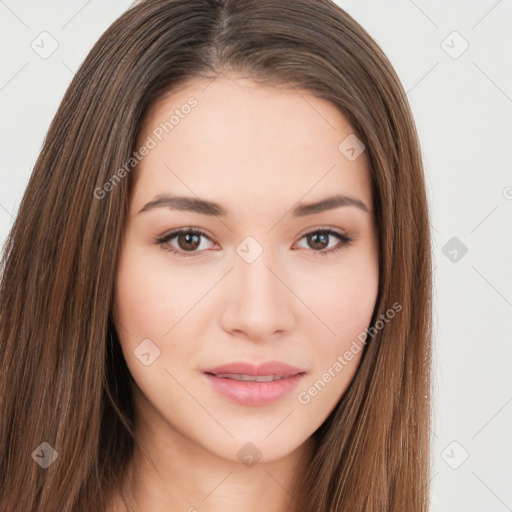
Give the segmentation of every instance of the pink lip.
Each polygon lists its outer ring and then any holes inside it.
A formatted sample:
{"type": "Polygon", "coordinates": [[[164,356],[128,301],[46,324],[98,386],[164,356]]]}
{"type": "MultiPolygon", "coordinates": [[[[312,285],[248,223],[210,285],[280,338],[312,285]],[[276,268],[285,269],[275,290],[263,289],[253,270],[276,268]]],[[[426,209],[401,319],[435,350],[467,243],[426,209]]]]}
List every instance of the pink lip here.
{"type": "Polygon", "coordinates": [[[295,375],[299,373],[305,373],[304,369],[296,367],[277,361],[270,361],[257,365],[246,362],[235,362],[203,370],[204,373],[219,374],[243,374],[257,376],[277,374],[288,375],[295,375]]]}
{"type": "Polygon", "coordinates": [[[276,361],[269,361],[258,366],[250,363],[238,362],[215,367],[203,371],[206,378],[216,391],[242,405],[262,405],[270,403],[284,396],[297,386],[305,374],[305,370],[276,361]],[[279,380],[267,382],[256,382],[240,381],[216,376],[216,374],[231,374],[260,375],[290,375],[287,377],[279,380]]]}

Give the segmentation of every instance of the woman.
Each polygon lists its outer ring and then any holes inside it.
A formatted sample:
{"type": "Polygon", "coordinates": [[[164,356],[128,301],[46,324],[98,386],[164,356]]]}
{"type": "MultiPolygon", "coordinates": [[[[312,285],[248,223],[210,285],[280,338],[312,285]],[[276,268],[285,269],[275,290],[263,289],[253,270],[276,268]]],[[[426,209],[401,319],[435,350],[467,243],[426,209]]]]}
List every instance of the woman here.
{"type": "Polygon", "coordinates": [[[145,0],[132,7],[107,30],[87,57],[70,86],[50,128],[5,247],[0,298],[0,509],[6,512],[164,510],[371,511],[428,511],[431,335],[431,269],[429,221],[420,149],[406,95],[387,58],[363,28],[330,0],[145,0]]]}

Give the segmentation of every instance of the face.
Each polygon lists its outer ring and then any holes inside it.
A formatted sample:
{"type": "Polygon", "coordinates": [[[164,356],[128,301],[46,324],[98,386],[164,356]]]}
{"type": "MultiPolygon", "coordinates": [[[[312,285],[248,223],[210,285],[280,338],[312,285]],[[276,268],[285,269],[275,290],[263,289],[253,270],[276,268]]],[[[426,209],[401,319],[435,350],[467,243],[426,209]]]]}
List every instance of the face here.
{"type": "Polygon", "coordinates": [[[357,157],[341,143],[354,131],[334,105],[301,91],[264,88],[246,79],[230,77],[208,82],[195,80],[152,106],[141,129],[138,142],[140,162],[132,174],[133,184],[128,218],[117,274],[114,317],[125,359],[133,377],[138,426],[143,424],[164,439],[182,439],[198,449],[237,463],[247,453],[268,462],[289,454],[308,440],[337,404],[354,375],[362,355],[361,333],[369,325],[378,292],[378,240],[372,206],[371,179],[365,151],[357,157]],[[243,382],[239,374],[280,375],[285,377],[271,382],[243,382]],[[254,366],[213,371],[217,375],[230,373],[230,378],[209,376],[204,372],[225,364],[243,362],[254,366]],[[346,197],[327,208],[305,207],[336,195],[346,197]],[[293,367],[259,367],[273,360],[293,367]],[[163,196],[176,196],[189,199],[171,202],[163,196]]]}

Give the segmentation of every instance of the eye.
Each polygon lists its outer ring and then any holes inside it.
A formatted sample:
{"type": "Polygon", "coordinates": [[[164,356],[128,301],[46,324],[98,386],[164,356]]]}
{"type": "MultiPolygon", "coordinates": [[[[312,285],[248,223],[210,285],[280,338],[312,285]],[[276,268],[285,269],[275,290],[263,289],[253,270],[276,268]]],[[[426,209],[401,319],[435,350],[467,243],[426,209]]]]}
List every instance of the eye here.
{"type": "MultiPolygon", "coordinates": [[[[160,246],[165,250],[182,257],[196,256],[208,248],[201,245],[201,238],[211,240],[210,236],[202,230],[190,227],[177,229],[155,239],[153,243],[160,246]],[[172,245],[171,240],[176,239],[178,247],[172,245]]],[[[313,253],[317,255],[323,256],[334,253],[353,242],[353,238],[346,234],[325,228],[322,228],[309,232],[302,236],[300,240],[307,239],[307,243],[313,248],[313,253]],[[337,245],[329,248],[330,240],[334,238],[338,240],[337,245]]]]}
{"type": "Polygon", "coordinates": [[[201,237],[209,239],[211,238],[204,232],[196,228],[181,228],[172,231],[164,236],[155,239],[154,243],[161,246],[165,250],[176,254],[175,255],[187,257],[192,256],[197,256],[199,251],[195,250],[201,247],[201,237]],[[170,243],[175,237],[177,240],[178,248],[173,247],[170,243]]]}
{"type": "Polygon", "coordinates": [[[301,240],[305,238],[307,242],[314,250],[315,255],[323,256],[335,253],[343,248],[353,242],[353,238],[344,233],[340,233],[331,229],[320,228],[314,231],[311,231],[302,236],[301,240]],[[334,238],[338,240],[337,245],[329,247],[329,238],[334,238]]]}

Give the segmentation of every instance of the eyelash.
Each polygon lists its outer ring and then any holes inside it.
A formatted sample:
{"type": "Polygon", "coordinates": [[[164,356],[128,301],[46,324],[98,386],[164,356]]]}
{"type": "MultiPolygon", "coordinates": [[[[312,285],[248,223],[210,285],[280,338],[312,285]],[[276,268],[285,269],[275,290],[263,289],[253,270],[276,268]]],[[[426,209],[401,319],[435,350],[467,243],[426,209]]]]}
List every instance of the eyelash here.
{"type": "MultiPolygon", "coordinates": [[[[199,255],[201,251],[196,251],[188,252],[171,248],[165,247],[165,244],[180,234],[189,234],[200,235],[213,241],[216,243],[208,234],[200,229],[191,227],[189,228],[182,228],[174,230],[160,237],[156,237],[153,241],[154,245],[159,245],[164,250],[175,254],[175,256],[184,257],[193,257],[199,255]]],[[[314,255],[325,256],[330,254],[334,254],[346,246],[350,245],[354,240],[350,235],[343,234],[328,228],[320,228],[306,233],[299,239],[301,240],[311,234],[322,234],[331,235],[337,238],[340,242],[336,247],[327,250],[317,251],[313,250],[314,255]]]]}

